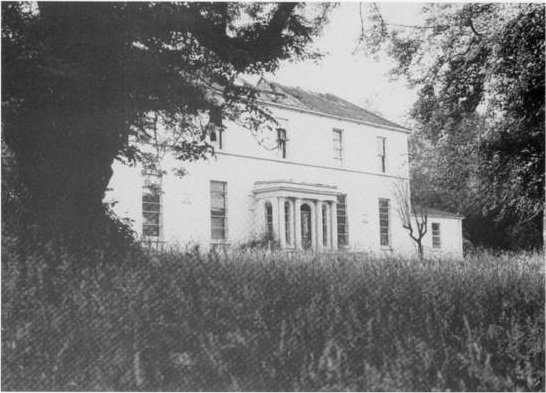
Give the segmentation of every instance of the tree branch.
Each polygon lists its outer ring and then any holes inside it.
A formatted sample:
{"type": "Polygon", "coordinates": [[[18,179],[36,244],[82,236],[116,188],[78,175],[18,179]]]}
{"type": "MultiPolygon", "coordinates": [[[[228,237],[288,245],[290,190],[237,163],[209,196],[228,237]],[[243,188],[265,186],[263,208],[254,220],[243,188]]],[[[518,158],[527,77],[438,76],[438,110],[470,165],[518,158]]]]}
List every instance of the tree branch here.
{"type": "Polygon", "coordinates": [[[476,36],[477,36],[478,40],[482,41],[481,40],[482,38],[482,34],[480,34],[475,28],[472,19],[469,17],[468,16],[467,23],[468,25],[476,36]]]}
{"type": "Polygon", "coordinates": [[[365,34],[364,23],[364,19],[362,13],[362,7],[363,3],[361,1],[359,4],[359,14],[361,26],[361,30],[359,39],[353,50],[353,54],[355,53],[360,46],[364,41],[365,34]]]}
{"type": "Polygon", "coordinates": [[[377,3],[373,2],[372,4],[376,13],[376,14],[380,21],[381,30],[380,41],[381,41],[386,34],[386,25],[381,13],[378,8],[377,3]]]}
{"type": "Polygon", "coordinates": [[[197,36],[199,40],[206,42],[208,46],[214,50],[220,57],[227,58],[241,69],[245,68],[249,65],[258,61],[264,61],[270,57],[270,53],[275,51],[284,45],[284,41],[279,39],[288,22],[297,3],[279,3],[278,7],[271,19],[266,29],[260,30],[256,30],[257,35],[250,41],[245,37],[229,37],[226,32],[211,28],[209,23],[202,16],[198,10],[194,8],[190,8],[188,13],[194,21],[188,21],[188,18],[183,18],[185,23],[190,22],[192,27],[191,31],[197,36]]]}

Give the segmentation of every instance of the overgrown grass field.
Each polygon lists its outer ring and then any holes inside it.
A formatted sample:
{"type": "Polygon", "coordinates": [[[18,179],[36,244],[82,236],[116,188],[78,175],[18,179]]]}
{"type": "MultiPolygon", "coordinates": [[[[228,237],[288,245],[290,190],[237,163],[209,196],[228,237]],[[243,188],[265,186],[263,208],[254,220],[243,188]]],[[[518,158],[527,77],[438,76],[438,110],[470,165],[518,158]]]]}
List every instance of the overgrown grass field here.
{"type": "Polygon", "coordinates": [[[154,255],[136,254],[114,262],[88,256],[76,259],[55,252],[37,257],[17,257],[3,247],[2,264],[2,390],[193,390],[221,391],[412,390],[544,390],[544,254],[477,255],[464,260],[405,260],[350,255],[292,255],[253,251],[222,254],[172,251],[154,255]]]}

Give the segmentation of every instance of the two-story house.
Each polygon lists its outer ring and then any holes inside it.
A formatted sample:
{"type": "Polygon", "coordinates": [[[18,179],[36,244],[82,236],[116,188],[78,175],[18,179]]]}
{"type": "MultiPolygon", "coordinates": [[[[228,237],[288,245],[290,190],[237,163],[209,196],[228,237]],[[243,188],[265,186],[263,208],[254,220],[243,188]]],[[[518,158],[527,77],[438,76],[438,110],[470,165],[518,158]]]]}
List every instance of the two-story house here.
{"type": "MultiPolygon", "coordinates": [[[[128,217],[143,240],[166,243],[236,246],[263,237],[274,239],[283,249],[343,250],[347,249],[379,253],[414,254],[415,245],[402,225],[396,210],[395,185],[408,184],[408,140],[409,130],[330,94],[317,94],[297,88],[291,88],[262,80],[259,85],[262,101],[270,109],[280,125],[275,134],[259,138],[234,123],[225,123],[226,131],[210,137],[216,149],[216,157],[200,162],[184,163],[185,175],[181,177],[169,169],[181,166],[173,157],[165,157],[161,165],[166,172],[161,176],[147,173],[140,167],[131,167],[115,164],[108,200],[116,200],[115,211],[122,217],[128,217]]],[[[429,216],[429,230],[424,240],[425,249],[430,252],[462,256],[461,216],[432,210],[429,216]]]]}

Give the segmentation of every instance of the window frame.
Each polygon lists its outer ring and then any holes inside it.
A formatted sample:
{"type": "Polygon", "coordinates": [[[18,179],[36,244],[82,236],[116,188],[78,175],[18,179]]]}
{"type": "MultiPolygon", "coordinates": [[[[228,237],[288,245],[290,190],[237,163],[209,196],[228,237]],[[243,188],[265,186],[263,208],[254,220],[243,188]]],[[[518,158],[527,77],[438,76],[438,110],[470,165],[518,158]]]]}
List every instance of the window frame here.
{"type": "Polygon", "coordinates": [[[211,242],[216,243],[223,243],[227,242],[228,238],[228,211],[227,207],[228,203],[228,199],[227,182],[223,181],[211,180],[209,185],[210,189],[210,226],[211,230],[210,234],[211,238],[211,242]],[[219,195],[223,198],[223,213],[219,214],[213,210],[212,202],[214,197],[219,195]],[[223,227],[218,228],[212,225],[215,218],[218,219],[218,218],[223,219],[223,227]],[[215,237],[214,231],[220,229],[223,231],[223,237],[215,237]],[[213,190],[213,184],[217,184],[222,185],[222,191],[217,191],[213,190]]]}
{"type": "Polygon", "coordinates": [[[163,236],[163,183],[162,185],[163,177],[161,171],[157,170],[145,170],[141,173],[144,177],[144,183],[142,188],[141,205],[141,211],[142,223],[141,227],[142,233],[142,239],[146,242],[162,242],[163,236]],[[147,224],[145,219],[146,215],[157,215],[157,224],[147,224]],[[157,227],[157,235],[151,235],[146,233],[148,227],[157,227]],[[157,202],[153,201],[144,201],[147,195],[157,196],[157,202]],[[145,210],[145,205],[155,205],[159,208],[156,210],[145,210]]]}
{"type": "Polygon", "coordinates": [[[390,248],[392,245],[391,226],[391,222],[390,215],[391,217],[390,208],[390,199],[386,198],[379,198],[378,208],[379,218],[379,228],[380,246],[383,248],[390,248]],[[386,214],[386,226],[382,224],[385,218],[384,214],[386,214]],[[384,236],[386,236],[386,242],[384,242],[384,236]],[[386,207],[386,213],[385,211],[384,211],[386,207]]]}
{"type": "Polygon", "coordinates": [[[219,150],[223,150],[223,129],[220,128],[211,130],[210,135],[210,140],[213,146],[219,150]]]}
{"type": "Polygon", "coordinates": [[[347,194],[340,194],[337,196],[336,211],[337,233],[337,241],[338,247],[343,248],[347,248],[350,246],[349,239],[349,226],[347,210],[347,194]],[[340,217],[343,217],[343,225],[341,222],[340,217]],[[344,228],[343,231],[339,229],[344,228]]]}
{"type": "Polygon", "coordinates": [[[441,227],[440,223],[436,222],[432,222],[434,223],[431,223],[432,246],[433,249],[440,249],[442,248],[441,239],[441,227]],[[435,226],[437,226],[436,230],[435,226]]]}
{"type": "Polygon", "coordinates": [[[381,173],[386,173],[386,150],[387,138],[382,136],[377,136],[377,141],[378,145],[377,146],[378,148],[377,155],[379,159],[379,169],[381,173]]]}
{"type": "Polygon", "coordinates": [[[337,162],[338,166],[343,166],[344,156],[343,151],[344,153],[343,144],[343,129],[333,128],[332,130],[333,156],[334,162],[337,162]]]}
{"type": "Polygon", "coordinates": [[[278,127],[277,130],[277,149],[279,150],[281,158],[286,159],[288,154],[287,144],[288,140],[287,136],[287,132],[286,128],[282,127],[278,127]]]}
{"type": "Polygon", "coordinates": [[[224,129],[223,122],[223,113],[221,107],[212,107],[209,112],[209,122],[214,126],[210,133],[209,138],[212,144],[219,150],[223,150],[223,133],[224,129]]]}

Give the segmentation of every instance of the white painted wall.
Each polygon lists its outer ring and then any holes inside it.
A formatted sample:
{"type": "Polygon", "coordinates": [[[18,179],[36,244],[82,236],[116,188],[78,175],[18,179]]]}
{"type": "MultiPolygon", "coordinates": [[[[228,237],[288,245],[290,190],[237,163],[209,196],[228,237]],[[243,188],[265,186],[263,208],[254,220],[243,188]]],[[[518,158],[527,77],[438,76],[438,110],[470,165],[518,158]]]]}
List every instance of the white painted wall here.
{"type": "Polygon", "coordinates": [[[462,218],[455,218],[441,217],[430,215],[428,218],[427,232],[423,239],[423,248],[425,257],[444,257],[463,258],[462,222],[462,218]],[[436,223],[440,224],[440,232],[441,248],[433,248],[432,235],[432,223],[436,223]]]}
{"type": "MultiPolygon", "coordinates": [[[[288,155],[286,159],[281,158],[276,146],[276,134],[263,134],[256,137],[246,130],[234,124],[225,124],[229,127],[223,136],[223,148],[214,159],[194,163],[180,162],[171,157],[166,157],[161,167],[168,172],[163,178],[163,240],[173,243],[186,244],[200,244],[206,248],[210,243],[210,195],[209,184],[211,180],[227,181],[228,242],[234,245],[255,238],[263,229],[261,224],[256,223],[254,189],[255,181],[278,180],[323,184],[337,186],[338,192],[347,194],[347,206],[350,244],[352,249],[380,253],[392,253],[409,254],[414,252],[412,241],[402,227],[394,206],[393,184],[408,178],[407,133],[293,110],[271,108],[275,116],[286,121],[288,155]],[[391,247],[383,250],[379,244],[379,198],[391,199],[391,247]],[[343,130],[344,159],[341,168],[334,159],[332,132],[334,128],[343,130]],[[380,172],[376,140],[377,136],[387,137],[387,170],[385,174],[380,172]],[[174,174],[173,168],[181,167],[187,171],[187,175],[181,178],[174,174]]],[[[116,162],[106,201],[118,200],[114,209],[119,216],[133,219],[135,231],[140,232],[142,225],[141,200],[143,181],[140,167],[128,167],[116,162]]],[[[456,224],[442,222],[447,237],[448,231],[455,231],[456,224]]]]}
{"type": "MultiPolygon", "coordinates": [[[[315,115],[300,111],[277,108],[271,108],[275,118],[284,119],[283,124],[287,128],[288,148],[288,157],[284,161],[331,167],[339,167],[333,153],[332,133],[334,128],[342,130],[343,134],[344,158],[342,168],[347,169],[379,174],[376,138],[382,136],[387,138],[387,175],[407,177],[408,173],[407,133],[328,117],[315,115]]],[[[280,159],[279,151],[275,149],[276,143],[276,134],[261,133],[258,138],[264,140],[261,147],[249,132],[234,124],[230,124],[224,136],[225,153],[272,159],[280,159]]]]}

